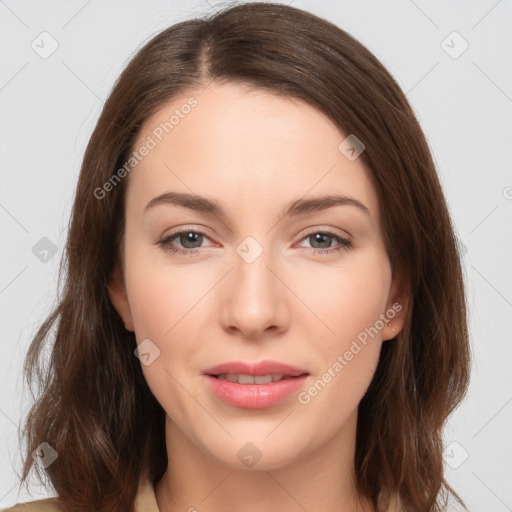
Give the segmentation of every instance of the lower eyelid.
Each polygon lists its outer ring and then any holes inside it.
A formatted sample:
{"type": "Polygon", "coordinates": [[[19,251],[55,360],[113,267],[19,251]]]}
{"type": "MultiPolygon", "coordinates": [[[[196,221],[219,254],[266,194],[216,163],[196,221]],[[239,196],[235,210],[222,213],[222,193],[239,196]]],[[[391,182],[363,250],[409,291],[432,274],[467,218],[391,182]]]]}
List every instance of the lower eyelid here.
{"type": "MultiPolygon", "coordinates": [[[[170,234],[157,242],[164,250],[175,252],[188,253],[194,253],[207,247],[186,248],[176,247],[170,243],[181,235],[189,233],[193,233],[211,241],[209,236],[206,233],[191,229],[189,230],[184,230],[170,234]]],[[[333,252],[338,250],[349,249],[352,245],[350,239],[343,237],[335,233],[323,230],[316,230],[305,235],[298,241],[301,242],[316,234],[323,234],[334,240],[339,245],[323,249],[318,249],[311,247],[307,247],[303,248],[318,253],[324,253],[333,252]]]]}

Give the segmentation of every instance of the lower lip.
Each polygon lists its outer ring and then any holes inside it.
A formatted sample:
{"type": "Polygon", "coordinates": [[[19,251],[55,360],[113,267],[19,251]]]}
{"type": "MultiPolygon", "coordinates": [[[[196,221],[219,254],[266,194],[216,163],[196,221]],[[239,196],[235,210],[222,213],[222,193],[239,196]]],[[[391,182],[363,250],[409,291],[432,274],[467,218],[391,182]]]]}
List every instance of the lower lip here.
{"type": "Polygon", "coordinates": [[[216,378],[209,375],[205,375],[207,381],[212,391],[218,398],[231,406],[248,409],[259,409],[271,407],[298,390],[302,387],[308,375],[304,375],[266,384],[244,384],[234,383],[216,378]]]}

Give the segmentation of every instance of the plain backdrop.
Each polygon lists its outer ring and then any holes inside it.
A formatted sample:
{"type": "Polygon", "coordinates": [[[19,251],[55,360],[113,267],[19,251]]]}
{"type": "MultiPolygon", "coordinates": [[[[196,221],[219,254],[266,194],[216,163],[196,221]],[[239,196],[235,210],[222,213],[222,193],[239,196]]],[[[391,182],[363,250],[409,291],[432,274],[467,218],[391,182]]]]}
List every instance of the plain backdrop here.
{"type": "MultiPolygon", "coordinates": [[[[406,93],[427,136],[449,204],[463,250],[474,362],[471,385],[466,399],[450,419],[445,432],[447,447],[445,454],[447,479],[466,501],[472,511],[503,512],[512,510],[512,387],[510,362],[512,358],[512,171],[510,153],[512,138],[512,0],[428,1],[413,0],[373,1],[292,0],[291,5],[303,8],[332,21],[363,43],[382,61],[406,93]]],[[[0,0],[0,175],[0,230],[1,246],[0,283],[0,507],[55,494],[34,483],[31,495],[18,491],[18,473],[21,465],[17,429],[31,401],[20,372],[31,336],[54,304],[59,261],[63,250],[73,194],[85,146],[114,81],[135,51],[156,33],[175,23],[226,5],[211,1],[42,1],[0,0]]]]}

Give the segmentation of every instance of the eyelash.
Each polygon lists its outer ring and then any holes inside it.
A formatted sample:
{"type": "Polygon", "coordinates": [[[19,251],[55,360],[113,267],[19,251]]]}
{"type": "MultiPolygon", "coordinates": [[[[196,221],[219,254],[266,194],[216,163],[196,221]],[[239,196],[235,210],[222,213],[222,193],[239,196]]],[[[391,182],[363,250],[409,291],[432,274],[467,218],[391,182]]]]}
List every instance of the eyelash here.
{"type": "MultiPolygon", "coordinates": [[[[200,248],[188,249],[181,249],[172,245],[171,242],[183,234],[193,233],[208,238],[208,236],[205,232],[189,229],[191,230],[180,231],[172,234],[157,242],[157,243],[164,251],[172,253],[179,254],[186,256],[192,256],[198,252],[199,252],[200,248]]],[[[352,242],[348,239],[329,231],[315,231],[307,234],[300,240],[304,240],[316,234],[326,235],[340,244],[336,247],[331,249],[321,249],[309,248],[309,250],[315,254],[325,255],[349,250],[352,246],[352,242]]]]}

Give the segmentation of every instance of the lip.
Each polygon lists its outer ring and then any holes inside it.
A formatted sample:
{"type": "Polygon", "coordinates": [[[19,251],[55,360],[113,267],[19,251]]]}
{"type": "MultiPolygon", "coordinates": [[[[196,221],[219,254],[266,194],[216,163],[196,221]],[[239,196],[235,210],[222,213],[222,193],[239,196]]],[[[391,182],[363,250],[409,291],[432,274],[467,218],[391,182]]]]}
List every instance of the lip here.
{"type": "Polygon", "coordinates": [[[257,363],[229,362],[206,369],[203,376],[209,388],[217,398],[234,407],[249,409],[261,409],[273,406],[291,394],[298,391],[304,384],[309,374],[306,370],[293,366],[275,361],[264,361],[257,363]],[[260,376],[270,374],[283,374],[289,377],[276,382],[264,384],[241,384],[219,379],[213,376],[226,373],[243,374],[255,376],[260,376]]]}
{"type": "Polygon", "coordinates": [[[244,374],[254,376],[260,376],[273,373],[276,374],[283,374],[288,376],[297,377],[307,373],[307,370],[276,361],[266,360],[255,363],[249,363],[241,361],[227,362],[207,369],[202,372],[206,375],[217,375],[226,373],[237,374],[244,374]]]}
{"type": "Polygon", "coordinates": [[[298,391],[303,385],[308,376],[306,374],[301,376],[288,378],[267,384],[245,384],[233,383],[226,380],[221,380],[210,375],[204,376],[211,391],[221,400],[229,405],[240,408],[249,409],[262,409],[270,407],[276,404],[291,394],[298,391]]]}

